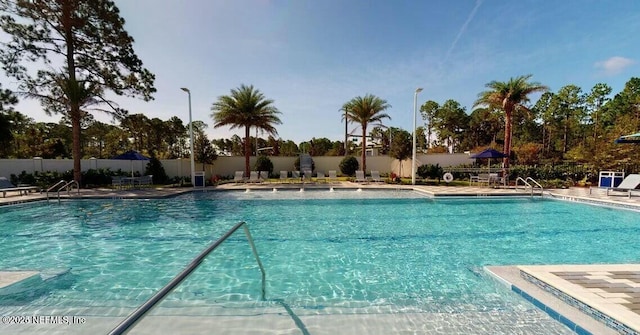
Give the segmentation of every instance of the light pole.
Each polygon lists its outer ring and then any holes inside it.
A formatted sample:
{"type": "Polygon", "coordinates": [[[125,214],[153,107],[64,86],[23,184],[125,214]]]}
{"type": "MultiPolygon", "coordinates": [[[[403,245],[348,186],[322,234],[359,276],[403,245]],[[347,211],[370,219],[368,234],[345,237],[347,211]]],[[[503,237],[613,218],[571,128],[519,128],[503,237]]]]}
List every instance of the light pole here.
{"type": "Polygon", "coordinates": [[[422,91],[424,89],[422,88],[417,88],[414,93],[414,100],[413,123],[413,135],[412,158],[412,185],[415,185],[416,171],[416,129],[417,107],[417,99],[418,93],[422,91]]]}
{"type": "Polygon", "coordinates": [[[191,176],[191,183],[193,187],[195,187],[195,183],[194,179],[195,173],[194,150],[193,141],[194,143],[193,132],[192,119],[191,98],[191,94],[189,89],[184,87],[180,89],[188,93],[189,105],[189,126],[190,148],[190,154],[191,176]]]}

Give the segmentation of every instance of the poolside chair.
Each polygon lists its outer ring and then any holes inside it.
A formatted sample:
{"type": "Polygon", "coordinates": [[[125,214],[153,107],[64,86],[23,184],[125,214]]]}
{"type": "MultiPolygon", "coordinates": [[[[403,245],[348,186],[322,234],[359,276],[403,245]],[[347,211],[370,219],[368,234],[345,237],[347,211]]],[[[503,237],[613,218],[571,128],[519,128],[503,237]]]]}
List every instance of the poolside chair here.
{"type": "Polygon", "coordinates": [[[292,179],[291,177],[292,182],[297,182],[301,181],[300,171],[298,171],[294,170],[293,172],[292,170],[292,179]]]}
{"type": "Polygon", "coordinates": [[[337,176],[337,174],[335,170],[331,170],[329,171],[328,182],[331,183],[336,182],[338,181],[337,176]]]}
{"type": "Polygon", "coordinates": [[[21,195],[25,195],[29,193],[30,192],[34,192],[38,190],[38,187],[34,186],[25,186],[21,185],[17,186],[13,185],[6,177],[0,177],[0,192],[2,192],[4,198],[5,196],[6,198],[6,193],[9,192],[17,192],[21,195]]]}
{"type": "Polygon", "coordinates": [[[326,176],[325,176],[324,172],[320,171],[317,172],[316,181],[319,182],[327,182],[326,176]]]}
{"type": "Polygon", "coordinates": [[[259,171],[259,178],[260,182],[266,182],[269,177],[269,171],[259,171]]]}
{"type": "Polygon", "coordinates": [[[359,183],[363,183],[367,182],[365,175],[363,170],[358,170],[357,169],[356,174],[355,182],[359,183]]]}
{"type": "Polygon", "coordinates": [[[235,171],[235,173],[233,181],[237,183],[245,182],[244,181],[244,172],[242,171],[235,171]]]}
{"type": "Polygon", "coordinates": [[[260,183],[260,175],[258,171],[252,171],[251,170],[250,175],[248,182],[251,183],[260,183]]]}
{"type": "Polygon", "coordinates": [[[640,174],[629,174],[623,180],[617,187],[610,187],[606,189],[606,193],[608,197],[610,191],[626,192],[629,198],[631,195],[632,191],[636,190],[640,184],[640,174]]]}
{"type": "Polygon", "coordinates": [[[371,173],[371,179],[372,181],[377,183],[382,182],[379,171],[376,171],[372,170],[371,173]]]}
{"type": "Polygon", "coordinates": [[[310,183],[312,180],[312,170],[304,170],[303,173],[303,183],[308,182],[310,183]]]}
{"type": "Polygon", "coordinates": [[[288,171],[282,170],[280,172],[280,178],[279,178],[281,183],[285,183],[289,181],[288,176],[288,171]]]}

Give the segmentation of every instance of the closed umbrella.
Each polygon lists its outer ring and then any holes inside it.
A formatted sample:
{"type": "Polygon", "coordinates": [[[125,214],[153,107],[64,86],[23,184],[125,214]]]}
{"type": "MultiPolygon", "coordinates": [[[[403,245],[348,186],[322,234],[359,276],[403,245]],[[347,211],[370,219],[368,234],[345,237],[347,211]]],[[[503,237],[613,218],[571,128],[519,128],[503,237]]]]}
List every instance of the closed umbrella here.
{"type": "Polygon", "coordinates": [[[112,157],[112,159],[121,160],[128,160],[130,161],[131,169],[131,177],[134,177],[133,165],[133,161],[147,160],[151,159],[147,157],[134,150],[130,150],[122,154],[112,157]]]}

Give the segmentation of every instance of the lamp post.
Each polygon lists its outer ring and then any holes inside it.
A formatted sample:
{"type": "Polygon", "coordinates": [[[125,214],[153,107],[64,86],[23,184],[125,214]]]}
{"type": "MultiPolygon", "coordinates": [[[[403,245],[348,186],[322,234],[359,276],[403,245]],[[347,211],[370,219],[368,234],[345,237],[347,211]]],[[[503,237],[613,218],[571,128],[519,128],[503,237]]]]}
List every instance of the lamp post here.
{"type": "Polygon", "coordinates": [[[417,88],[414,93],[414,100],[413,123],[413,135],[412,158],[412,173],[411,171],[412,179],[412,185],[415,185],[416,167],[416,129],[417,107],[417,99],[418,93],[419,93],[424,89],[422,88],[417,88]]]}
{"type": "Polygon", "coordinates": [[[193,144],[194,140],[193,135],[192,116],[191,99],[191,94],[189,89],[184,87],[180,89],[188,93],[189,105],[189,126],[190,148],[190,154],[191,176],[191,183],[193,187],[195,187],[195,183],[194,179],[195,173],[194,148],[193,144]]]}

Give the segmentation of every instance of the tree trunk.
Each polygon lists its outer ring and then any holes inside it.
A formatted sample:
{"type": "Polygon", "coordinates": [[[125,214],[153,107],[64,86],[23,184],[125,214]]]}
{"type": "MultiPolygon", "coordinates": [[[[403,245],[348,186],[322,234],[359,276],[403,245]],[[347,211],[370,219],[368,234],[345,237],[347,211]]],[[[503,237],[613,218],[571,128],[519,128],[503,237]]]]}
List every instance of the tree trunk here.
{"type": "Polygon", "coordinates": [[[362,151],[361,155],[362,165],[362,170],[366,175],[366,124],[363,124],[362,127],[362,151]]]}
{"type": "Polygon", "coordinates": [[[245,152],[245,177],[249,177],[250,173],[250,148],[251,150],[250,143],[250,126],[246,126],[245,129],[244,154],[245,152]]]}
{"type": "Polygon", "coordinates": [[[62,3],[62,24],[64,32],[66,48],[66,58],[68,77],[66,92],[69,100],[73,142],[72,147],[72,151],[74,171],[73,170],[74,179],[80,186],[82,181],[81,166],[81,145],[80,141],[81,125],[80,127],[81,117],[79,95],[79,85],[76,80],[74,55],[75,53],[75,48],[72,28],[73,26],[73,17],[74,9],[71,2],[66,1],[62,3]]]}
{"type": "Polygon", "coordinates": [[[509,168],[511,148],[511,117],[512,112],[509,108],[505,108],[505,123],[504,146],[504,154],[506,155],[503,160],[505,170],[509,168]]]}
{"type": "Polygon", "coordinates": [[[73,171],[74,179],[80,186],[82,181],[81,166],[81,149],[80,136],[81,132],[80,119],[80,113],[78,104],[74,103],[71,107],[72,123],[72,133],[73,141],[72,145],[73,167],[73,171]]]}

